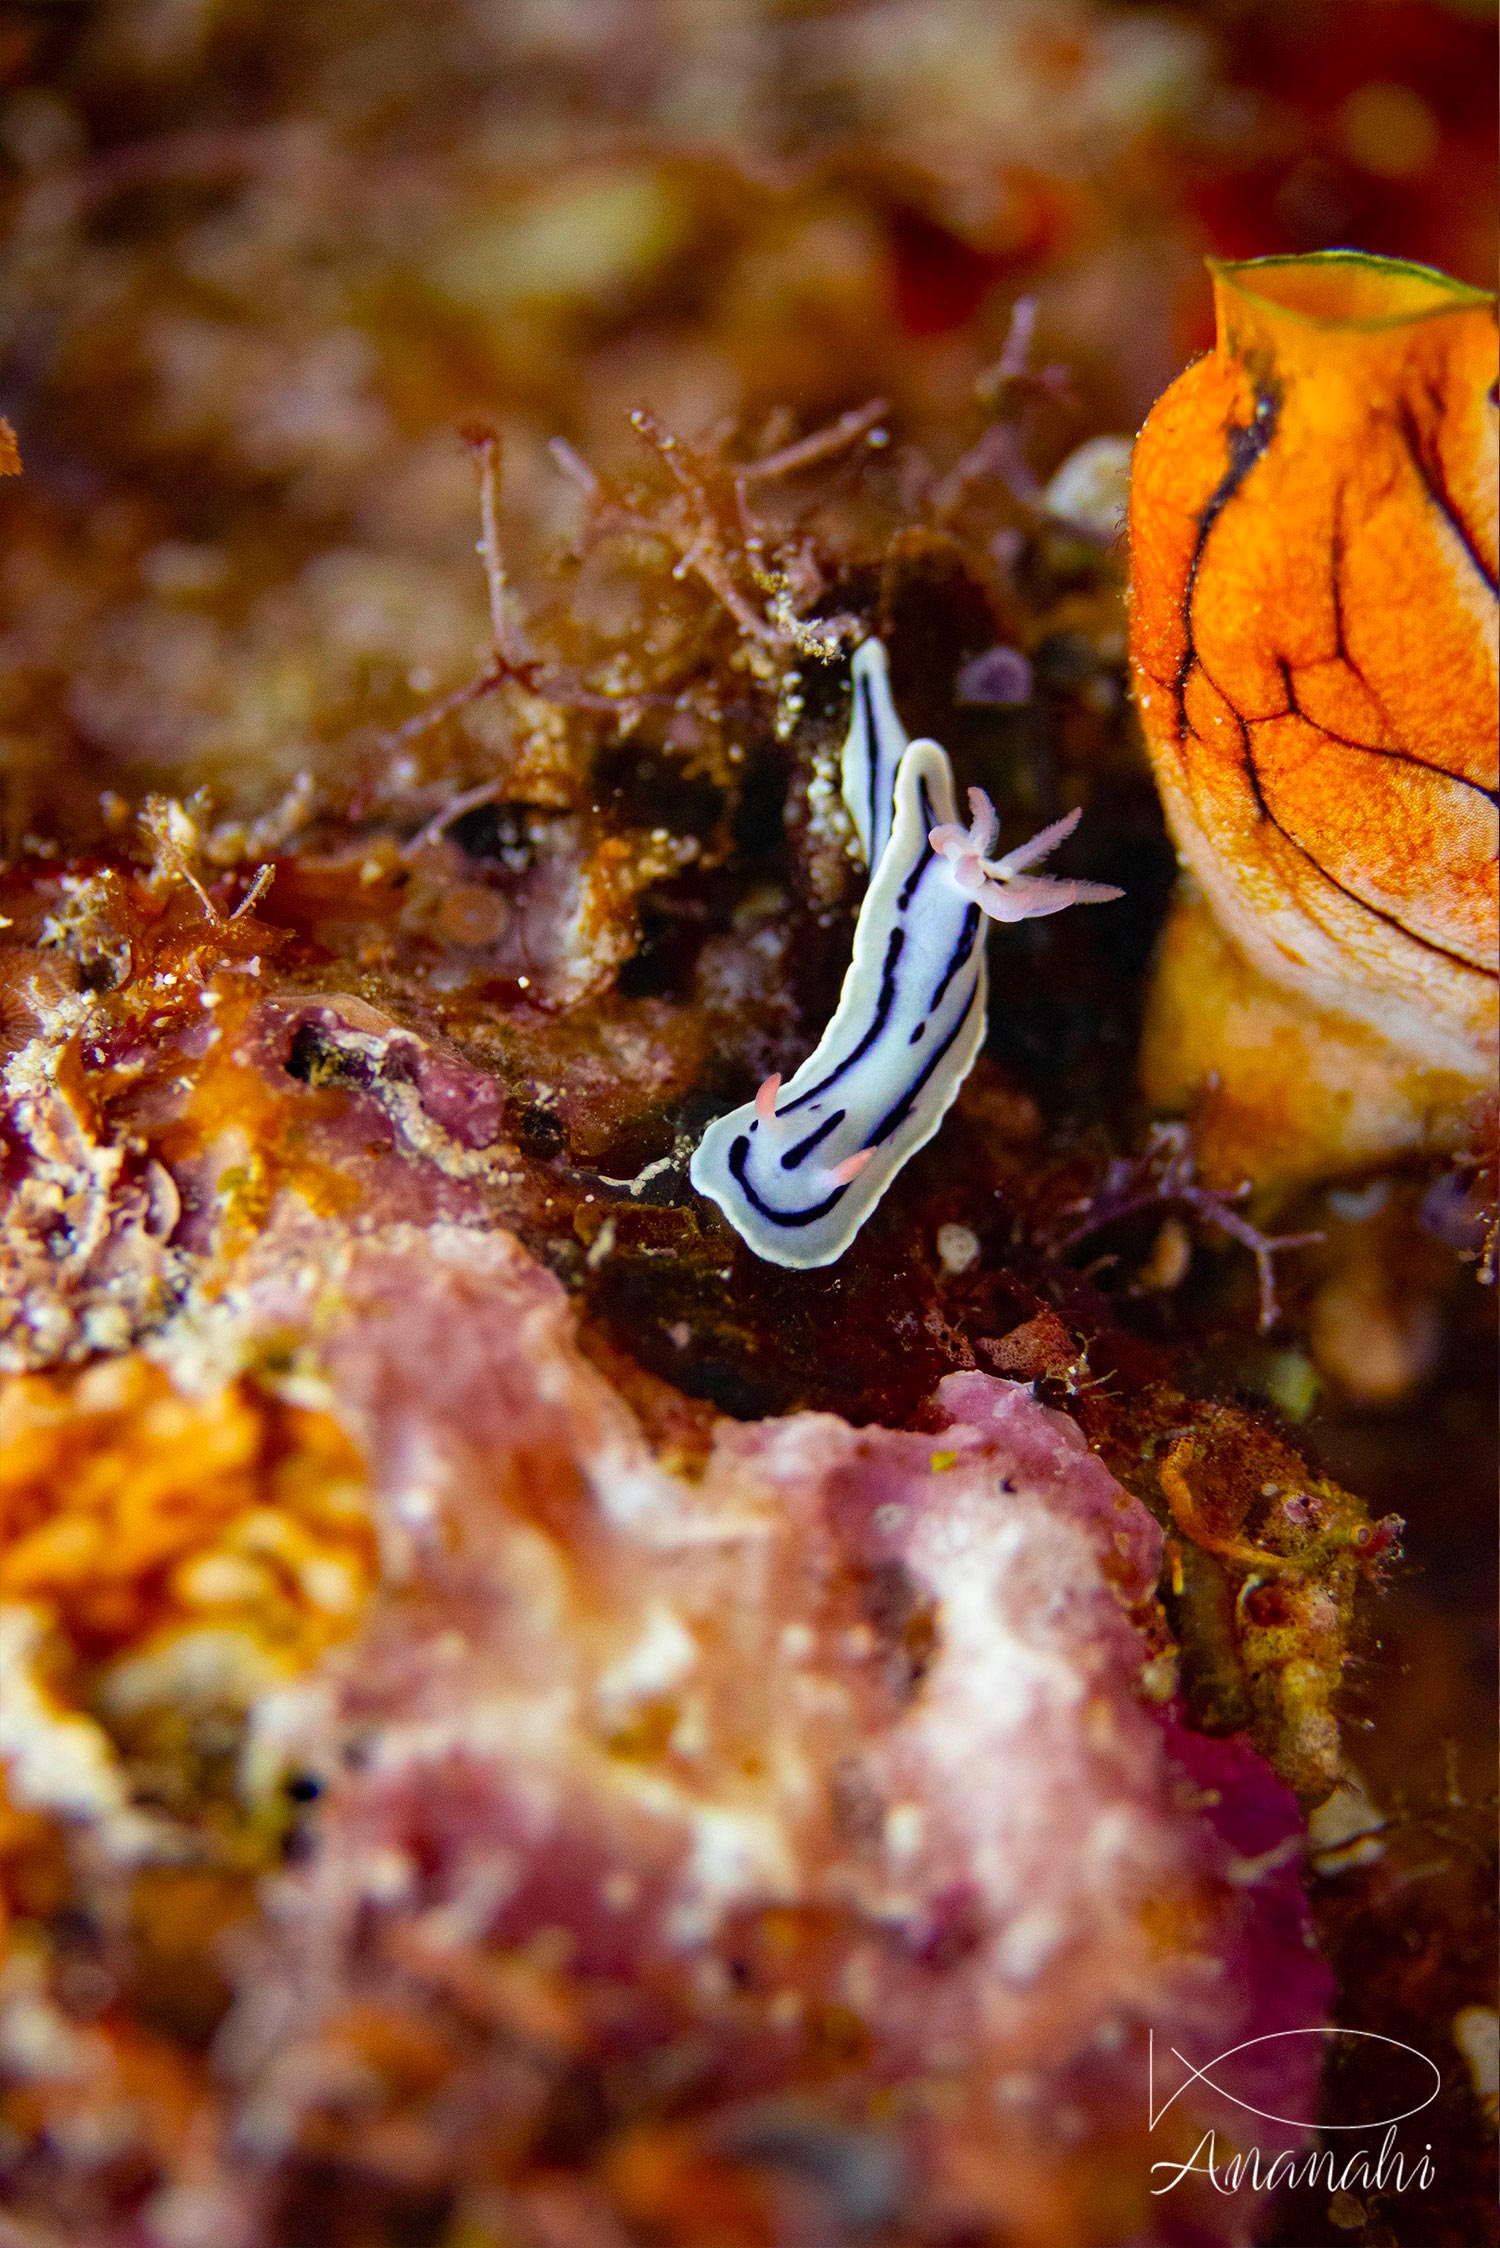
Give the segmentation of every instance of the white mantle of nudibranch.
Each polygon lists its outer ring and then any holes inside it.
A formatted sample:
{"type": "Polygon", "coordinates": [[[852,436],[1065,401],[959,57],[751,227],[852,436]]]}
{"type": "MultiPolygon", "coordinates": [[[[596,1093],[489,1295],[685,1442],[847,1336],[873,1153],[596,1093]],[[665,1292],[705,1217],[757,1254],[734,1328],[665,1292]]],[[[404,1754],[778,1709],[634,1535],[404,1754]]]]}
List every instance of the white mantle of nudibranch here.
{"type": "Polygon", "coordinates": [[[808,1268],[831,1264],[845,1251],[900,1169],[934,1135],[979,1052],[986,1028],[985,920],[1017,921],[1121,894],[1110,886],[1035,876],[1025,872],[1072,832],[1076,811],[1002,859],[992,859],[999,821],[982,790],[970,790],[971,825],[958,823],[950,759],[933,740],[908,741],[890,697],[884,649],[871,640],[853,658],[853,710],[842,762],[842,790],[871,873],[838,1006],[817,1047],[787,1083],[769,1077],[752,1101],[711,1123],[691,1159],[692,1183],[717,1203],[758,1257],[787,1267],[808,1268]]]}

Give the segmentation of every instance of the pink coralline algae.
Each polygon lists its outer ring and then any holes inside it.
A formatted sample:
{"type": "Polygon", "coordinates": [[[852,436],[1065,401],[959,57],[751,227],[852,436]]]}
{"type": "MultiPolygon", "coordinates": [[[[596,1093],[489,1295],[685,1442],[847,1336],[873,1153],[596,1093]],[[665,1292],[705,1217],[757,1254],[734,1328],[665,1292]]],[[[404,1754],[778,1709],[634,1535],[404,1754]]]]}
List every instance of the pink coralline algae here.
{"type": "Polygon", "coordinates": [[[1294,1803],[1247,1746],[1189,1734],[1172,1699],[1171,1651],[1155,1596],[1161,1533],[1060,1416],[1020,1385],[972,1372],[942,1383],[927,1434],[854,1427],[828,1414],[722,1426],[696,1475],[653,1456],[626,1407],[577,1349],[565,1294],[505,1233],[393,1224],[356,1236],[331,1221],[280,1218],[257,1247],[224,1312],[285,1345],[300,1333],[371,1464],[386,1586],[354,1651],[262,1711],[251,1762],[294,1775],[311,1809],[235,1965],[236,1999],[217,2050],[226,2114],[217,2150],[145,2211],[152,2248],[235,2248],[360,2237],[361,2211],[448,2211],[454,2237],[613,2248],[640,2241],[1008,2243],[1008,2248],[1249,2242],[1264,2206],[1192,2180],[1154,2197],[1152,2163],[1183,2163],[1209,2128],[1221,2151],[1301,2143],[1196,2082],[1150,2130],[1147,2041],[1155,2039],[1158,2106],[1187,2071],[1250,2039],[1270,2039],[1218,2074],[1223,2092],[1289,2119],[1315,2112],[1319,2037],[1329,1992],[1303,1909],[1294,1803]]]}

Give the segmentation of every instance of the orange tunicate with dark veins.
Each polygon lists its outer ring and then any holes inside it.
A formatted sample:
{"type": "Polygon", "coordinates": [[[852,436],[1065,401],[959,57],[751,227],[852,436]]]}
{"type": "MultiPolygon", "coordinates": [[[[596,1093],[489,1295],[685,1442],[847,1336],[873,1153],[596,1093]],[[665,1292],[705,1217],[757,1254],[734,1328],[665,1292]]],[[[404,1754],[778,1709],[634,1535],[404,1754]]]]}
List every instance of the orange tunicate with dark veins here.
{"type": "MultiPolygon", "coordinates": [[[[1218,345],[1174,384],[1149,417],[1135,451],[1131,512],[1133,665],[1147,742],[1179,852],[1240,961],[1297,1003],[1332,1015],[1362,1049],[1370,1032],[1406,1074],[1398,1103],[1421,1105],[1411,1073],[1439,1073],[1450,1097],[1492,1074],[1496,1040],[1496,348],[1494,299],[1421,268],[1334,252],[1215,269],[1218,345]]],[[[1168,993],[1147,1033],[1147,1093],[1161,1092],[1179,1067],[1161,1049],[1181,1033],[1185,995],[1168,993]]],[[[1229,1016],[1246,1002],[1211,973],[1192,1005],[1229,1016]]],[[[1166,941],[1167,980],[1191,950],[1179,930],[1166,941]]],[[[1273,1022],[1262,1043],[1289,1059],[1284,1023],[1273,1022]]]]}

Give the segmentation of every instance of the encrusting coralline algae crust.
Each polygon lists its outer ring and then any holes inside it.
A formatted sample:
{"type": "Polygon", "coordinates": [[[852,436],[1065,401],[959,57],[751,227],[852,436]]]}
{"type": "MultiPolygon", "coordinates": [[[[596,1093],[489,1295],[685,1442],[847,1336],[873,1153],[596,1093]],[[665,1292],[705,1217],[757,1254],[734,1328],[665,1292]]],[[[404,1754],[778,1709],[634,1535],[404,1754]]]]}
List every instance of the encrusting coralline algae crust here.
{"type": "MultiPolygon", "coordinates": [[[[1087,2219],[1105,2177],[1148,2179],[1142,2037],[1150,2027],[1183,2049],[1321,2021],[1327,1978],[1307,1944],[1293,1800],[1244,1742],[1204,1742],[1180,1722],[1171,1645],[1155,1600],[1162,1532],[1030,1386],[965,1372],[942,1385],[923,1434],[814,1414],[709,1424],[676,1467],[577,1348],[577,1312],[513,1234],[542,1214],[547,1180],[511,1144],[492,1080],[345,997],[283,989],[236,1008],[229,970],[218,1039],[182,1063],[208,1129],[181,1175],[188,1280],[109,1403],[93,1375],[50,1377],[61,1425],[163,1399],[232,1432],[256,1395],[293,1399],[343,1486],[337,1535],[359,1563],[339,1625],[234,1708],[230,1673],[178,1748],[140,1697],[173,1680],[174,1610],[134,1673],[137,1717],[67,1708],[122,1809],[179,1755],[232,1761],[211,1798],[164,1799],[143,1826],[76,1816],[78,1894],[95,1911],[172,1911],[184,1853],[205,1896],[262,1897],[225,1954],[230,1999],[207,2073],[150,2050],[177,2071],[173,2127],[121,2094],[136,2048],[66,2010],[44,1947],[12,1951],[0,2022],[47,2024],[11,2104],[10,2190],[42,2243],[57,2194],[73,2195],[72,2248],[261,2248],[436,2193],[524,2224],[552,2193],[549,2149],[586,2093],[588,2239],[692,2238],[693,2178],[762,2213],[812,2200],[839,2225],[872,2204],[896,2237],[922,2243],[970,2223],[1051,2248],[1061,2224],[1103,2248],[1116,2217],[1087,2219]],[[111,2174],[90,2186],[65,2152],[61,2114],[118,2115],[133,2165],[123,2234],[111,2174]],[[244,1226],[245,1122],[261,1099],[279,1164],[244,1226]],[[293,1863],[273,1871],[286,1785],[294,1789],[293,1863]],[[1083,2119],[1058,2141],[1058,2104],[1083,2119]]],[[[1270,2043],[1267,2108],[1308,2112],[1315,2039],[1270,2043]]],[[[1241,2241],[1249,2203],[1195,2213],[1200,2238],[1241,2241]]],[[[227,1483],[210,1561],[249,1556],[227,1483]]],[[[1185,2204],[1141,2201],[1137,2230],[1168,2243],[1185,2204]]],[[[1202,2130],[1211,2108],[1184,2101],[1178,2122],[1202,2130]]]]}
{"type": "MultiPolygon", "coordinates": [[[[1307,1943],[1291,1801],[1245,1747],[1191,1737],[1160,1693],[1159,1531],[1058,1416],[1016,1384],[968,1374],[943,1385],[930,1435],[854,1429],[830,1414],[726,1427],[691,1484],[655,1463],[619,1402],[575,1353],[563,1294],[506,1236],[449,1225],[383,1228],[363,1238],[291,1215],[252,1253],[232,1305],[243,1332],[315,1333],[323,1381],[365,1449],[382,1545],[404,1556],[356,1648],[267,1715],[276,1754],[319,1787],[308,1857],[272,1887],[220,2045],[238,2121],[215,2164],[157,2205],[163,2237],[221,2248],[266,2237],[281,2196],[464,2180],[551,2130],[565,2086],[583,2077],[610,2151],[587,2198],[600,2240],[673,2222],[684,2133],[749,2206],[787,2194],[842,2147],[859,2178],[813,2192],[831,2222],[874,2195],[870,2218],[918,2241],[995,2223],[1025,2243],[1118,2238],[1081,2217],[1095,2148],[1135,2146],[1140,2238],[1177,2239],[1147,2201],[1144,2031],[1187,2051],[1320,2022],[1328,1982],[1307,1943]],[[1059,2104],[1080,2109],[1069,2151],[1055,2136],[1059,2104]]],[[[1255,2104],[1300,2115],[1314,2096],[1316,2039],[1267,2044],[1255,2104]]],[[[547,2188],[512,2155],[494,2187],[523,2223],[547,2188]]],[[[1242,2240],[1244,2209],[1220,2216],[1210,2195],[1192,2212],[1198,2239],[1242,2240]]],[[[1235,2112],[1195,2092],[1163,2147],[1235,2112]]]]}

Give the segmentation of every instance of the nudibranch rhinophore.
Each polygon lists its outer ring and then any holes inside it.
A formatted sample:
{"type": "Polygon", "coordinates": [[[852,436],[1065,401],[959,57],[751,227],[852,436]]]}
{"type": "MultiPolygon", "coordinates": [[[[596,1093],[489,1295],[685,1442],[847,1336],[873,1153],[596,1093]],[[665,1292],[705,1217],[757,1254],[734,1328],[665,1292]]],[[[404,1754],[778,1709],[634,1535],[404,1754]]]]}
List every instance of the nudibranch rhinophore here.
{"type": "Polygon", "coordinates": [[[858,649],[853,662],[853,707],[842,759],[842,792],[871,873],[837,1009],[817,1047],[784,1086],[778,1075],[764,1081],[754,1100],[711,1123],[695,1151],[690,1175],[760,1258],[795,1269],[823,1266],[842,1256],[901,1168],[934,1135],[979,1052],[986,1029],[985,920],[1014,922],[1120,896],[1112,886],[1033,875],[1027,871],[1070,834],[1080,814],[1073,812],[1003,858],[993,858],[999,819],[983,790],[969,790],[970,825],[958,822],[950,759],[933,739],[908,740],[891,700],[884,649],[873,639],[858,649]]]}

